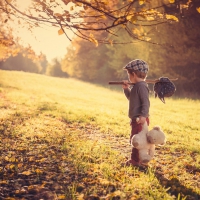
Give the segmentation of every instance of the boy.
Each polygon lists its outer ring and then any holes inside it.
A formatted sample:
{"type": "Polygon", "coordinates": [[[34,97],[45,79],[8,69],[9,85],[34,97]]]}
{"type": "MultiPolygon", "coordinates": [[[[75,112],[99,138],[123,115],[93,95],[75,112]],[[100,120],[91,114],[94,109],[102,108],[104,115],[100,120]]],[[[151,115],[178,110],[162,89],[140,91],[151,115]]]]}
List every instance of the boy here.
{"type": "MultiPolygon", "coordinates": [[[[145,61],[137,59],[128,63],[124,68],[127,71],[129,82],[134,83],[133,87],[129,88],[128,81],[123,81],[124,83],[122,87],[123,87],[124,93],[127,98],[129,101],[129,115],[128,115],[131,120],[130,122],[131,128],[130,141],[132,137],[132,136],[138,133],[142,130],[142,123],[143,125],[146,120],[148,125],[149,125],[149,109],[150,105],[149,96],[149,91],[147,83],[145,81],[149,69],[148,65],[145,61]]],[[[127,161],[125,165],[128,166],[138,166],[141,164],[139,160],[139,156],[137,148],[136,150],[133,146],[130,160],[127,161]]]]}

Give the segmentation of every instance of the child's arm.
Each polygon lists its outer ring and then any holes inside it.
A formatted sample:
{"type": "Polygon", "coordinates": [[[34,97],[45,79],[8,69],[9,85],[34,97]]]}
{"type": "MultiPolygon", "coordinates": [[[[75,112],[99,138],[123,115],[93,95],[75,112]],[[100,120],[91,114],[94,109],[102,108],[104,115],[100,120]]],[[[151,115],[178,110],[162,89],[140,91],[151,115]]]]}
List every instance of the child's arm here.
{"type": "Polygon", "coordinates": [[[138,91],[139,93],[141,104],[141,112],[140,114],[138,123],[144,124],[146,120],[146,117],[148,117],[150,103],[149,98],[149,91],[147,87],[140,87],[138,91]]]}
{"type": "Polygon", "coordinates": [[[130,91],[129,87],[128,82],[127,80],[122,81],[125,83],[123,84],[122,85],[122,86],[124,93],[128,100],[130,99],[130,91]]]}

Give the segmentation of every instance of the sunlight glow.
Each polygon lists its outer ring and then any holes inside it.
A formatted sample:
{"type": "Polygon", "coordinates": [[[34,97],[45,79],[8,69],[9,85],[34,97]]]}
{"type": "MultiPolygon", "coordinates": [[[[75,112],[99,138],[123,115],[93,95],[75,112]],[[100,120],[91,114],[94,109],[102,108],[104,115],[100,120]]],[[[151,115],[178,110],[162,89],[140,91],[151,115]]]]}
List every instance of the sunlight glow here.
{"type": "MultiPolygon", "coordinates": [[[[36,53],[36,54],[40,54],[41,52],[46,55],[46,56],[49,62],[50,61],[54,58],[58,57],[59,58],[63,57],[67,52],[66,48],[70,45],[71,42],[70,42],[64,34],[62,35],[58,35],[58,32],[59,28],[54,27],[45,25],[42,27],[34,27],[30,30],[25,26],[24,28],[23,25],[19,24],[18,19],[16,19],[14,23],[15,24],[12,24],[14,36],[20,38],[20,39],[19,43],[24,46],[27,47],[29,44],[32,48],[36,53]]],[[[16,0],[17,6],[18,4],[18,9],[23,12],[26,11],[27,13],[28,9],[28,8],[31,4],[32,0],[28,0],[24,1],[20,0],[16,0]]],[[[70,32],[69,31],[69,36],[71,39],[74,35],[70,32]]]]}
{"type": "Polygon", "coordinates": [[[18,8],[22,11],[26,10],[31,4],[32,0],[26,0],[22,2],[22,0],[17,0],[16,2],[18,6],[18,8]]]}

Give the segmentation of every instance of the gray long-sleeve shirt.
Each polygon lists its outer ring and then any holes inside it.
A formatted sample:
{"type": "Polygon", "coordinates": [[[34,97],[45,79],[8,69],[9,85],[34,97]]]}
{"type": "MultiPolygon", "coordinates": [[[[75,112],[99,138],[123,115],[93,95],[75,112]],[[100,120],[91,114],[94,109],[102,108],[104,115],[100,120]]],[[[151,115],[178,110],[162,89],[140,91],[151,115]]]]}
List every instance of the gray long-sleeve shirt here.
{"type": "Polygon", "coordinates": [[[124,89],[124,93],[127,98],[129,101],[129,110],[128,114],[129,118],[134,119],[135,119],[139,116],[148,117],[149,115],[149,109],[150,105],[149,96],[149,91],[147,83],[144,81],[140,81],[142,82],[138,82],[131,88],[124,89]]]}

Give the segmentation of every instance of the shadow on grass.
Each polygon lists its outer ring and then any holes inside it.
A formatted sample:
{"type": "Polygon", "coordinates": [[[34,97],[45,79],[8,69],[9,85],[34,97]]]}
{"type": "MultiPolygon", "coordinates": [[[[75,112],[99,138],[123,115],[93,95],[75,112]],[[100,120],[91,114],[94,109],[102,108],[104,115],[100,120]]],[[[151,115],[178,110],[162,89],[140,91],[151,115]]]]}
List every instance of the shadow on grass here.
{"type": "Polygon", "coordinates": [[[191,174],[193,174],[200,173],[200,168],[198,168],[194,166],[187,164],[189,165],[184,166],[186,167],[186,171],[191,174]]]}
{"type": "Polygon", "coordinates": [[[26,133],[15,134],[15,126],[25,122],[30,118],[36,115],[35,113],[28,115],[23,113],[17,114],[16,113],[0,120],[0,153],[1,151],[0,160],[0,199],[32,199],[38,200],[40,199],[53,200],[60,196],[64,199],[66,196],[66,192],[73,179],[73,167],[67,158],[67,151],[61,151],[63,144],[62,138],[60,138],[61,143],[52,138],[50,143],[45,137],[38,137],[36,136],[32,138],[33,139],[20,137],[26,133]]]}
{"type": "MultiPolygon", "coordinates": [[[[200,199],[200,195],[191,188],[186,187],[185,185],[181,184],[177,177],[172,177],[171,179],[167,179],[164,175],[165,174],[158,169],[155,171],[155,175],[156,177],[159,181],[162,186],[166,188],[169,188],[168,193],[171,195],[177,196],[175,197],[180,199],[194,200],[198,200],[200,199]]],[[[200,169],[193,169],[199,171],[200,171],[200,169]]],[[[188,167],[187,165],[186,168],[188,167]]],[[[190,168],[191,170],[191,165],[190,168]]]]}

